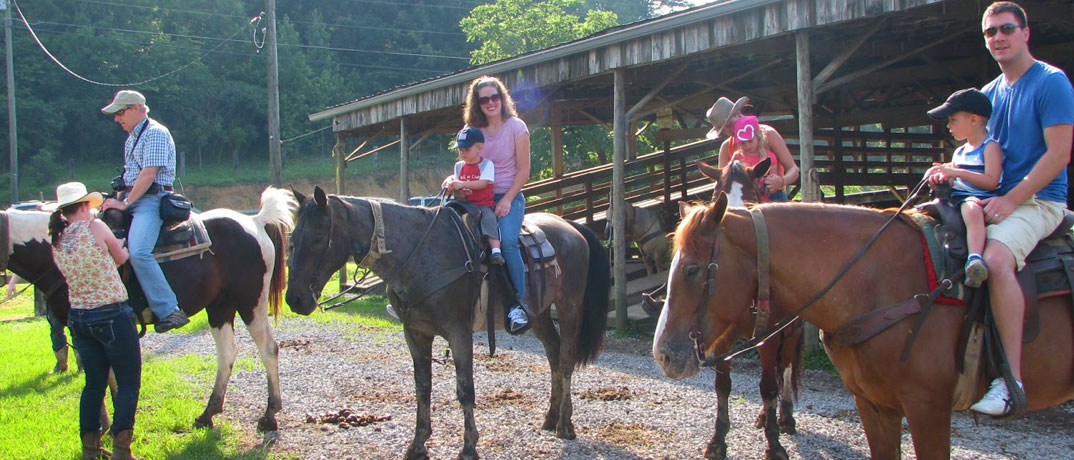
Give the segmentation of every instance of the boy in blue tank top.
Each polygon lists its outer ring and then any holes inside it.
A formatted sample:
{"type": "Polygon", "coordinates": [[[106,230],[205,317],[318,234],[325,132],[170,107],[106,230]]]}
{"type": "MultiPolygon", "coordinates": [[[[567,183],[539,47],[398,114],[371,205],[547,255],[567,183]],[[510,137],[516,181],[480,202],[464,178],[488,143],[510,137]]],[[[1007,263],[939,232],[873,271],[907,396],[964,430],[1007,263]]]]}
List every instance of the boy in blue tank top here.
{"type": "Polygon", "coordinates": [[[927,112],[930,117],[939,120],[947,119],[947,126],[953,138],[966,143],[955,150],[950,163],[936,163],[925,173],[931,185],[951,181],[953,187],[952,198],[959,206],[966,228],[969,253],[965,267],[965,285],[978,288],[988,276],[987,266],[981,255],[985,246],[985,219],[980,199],[995,196],[994,192],[1001,180],[1003,159],[1003,153],[998,144],[988,136],[987,124],[992,112],[991,102],[986,95],[973,87],[954,92],[945,103],[927,112]]]}

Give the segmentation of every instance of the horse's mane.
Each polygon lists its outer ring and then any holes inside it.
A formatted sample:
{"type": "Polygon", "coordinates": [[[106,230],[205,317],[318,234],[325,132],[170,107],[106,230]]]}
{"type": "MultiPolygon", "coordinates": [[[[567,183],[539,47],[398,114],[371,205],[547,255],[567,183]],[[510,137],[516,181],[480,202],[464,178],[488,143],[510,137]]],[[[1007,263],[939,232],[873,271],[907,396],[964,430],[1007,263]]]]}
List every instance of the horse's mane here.
{"type": "Polygon", "coordinates": [[[701,250],[698,247],[698,239],[693,237],[704,218],[710,210],[708,206],[699,203],[688,206],[688,213],[684,216],[673,234],[673,253],[679,253],[683,251],[690,253],[696,253],[701,250]]]}

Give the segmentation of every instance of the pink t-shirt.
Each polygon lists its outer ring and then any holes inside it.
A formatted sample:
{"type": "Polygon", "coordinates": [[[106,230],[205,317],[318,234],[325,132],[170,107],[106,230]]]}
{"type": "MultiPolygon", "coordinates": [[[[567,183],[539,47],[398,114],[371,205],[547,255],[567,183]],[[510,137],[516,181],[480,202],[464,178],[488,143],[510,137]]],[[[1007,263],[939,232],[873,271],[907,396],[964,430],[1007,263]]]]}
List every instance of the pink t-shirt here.
{"type": "Polygon", "coordinates": [[[493,188],[494,194],[503,194],[509,190],[518,173],[518,168],[516,162],[515,141],[521,136],[529,133],[527,125],[518,117],[507,118],[498,133],[490,134],[488,127],[480,128],[485,138],[484,147],[481,153],[483,157],[492,161],[495,167],[495,177],[493,188]]]}

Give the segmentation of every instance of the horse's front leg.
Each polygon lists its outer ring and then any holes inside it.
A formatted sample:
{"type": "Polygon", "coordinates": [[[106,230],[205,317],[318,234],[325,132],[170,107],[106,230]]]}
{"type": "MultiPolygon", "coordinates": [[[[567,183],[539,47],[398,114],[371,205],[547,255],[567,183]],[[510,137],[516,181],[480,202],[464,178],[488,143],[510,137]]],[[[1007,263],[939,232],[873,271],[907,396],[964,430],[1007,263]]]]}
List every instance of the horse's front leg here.
{"type": "Polygon", "coordinates": [[[213,427],[213,416],[223,411],[223,405],[228,383],[237,354],[237,348],[234,341],[233,322],[229,321],[218,327],[210,328],[215,344],[217,356],[217,372],[213,389],[206,407],[203,413],[195,419],[194,427],[213,427]]]}
{"type": "Polygon", "coordinates": [[[904,411],[917,457],[922,460],[931,459],[946,460],[950,458],[950,443],[951,411],[953,390],[950,385],[941,390],[908,398],[902,398],[904,411]]]}
{"type": "Polygon", "coordinates": [[[716,460],[725,459],[727,451],[726,437],[730,427],[728,403],[728,399],[731,388],[730,365],[726,362],[720,362],[715,367],[715,380],[714,384],[717,395],[717,413],[714,436],[709,442],[703,458],[716,460]]]}
{"type": "Polygon", "coordinates": [[[768,445],[765,456],[770,460],[788,460],[788,454],[781,445],[779,439],[779,427],[776,413],[780,387],[781,370],[779,366],[780,342],[770,342],[759,348],[762,373],[759,388],[763,403],[762,410],[757,419],[757,428],[763,428],[768,445]]]}
{"type": "Polygon", "coordinates": [[[459,322],[453,326],[454,330],[448,340],[453,357],[455,368],[457,385],[456,389],[457,397],[464,414],[464,445],[458,456],[459,460],[475,460],[479,458],[476,447],[479,436],[474,415],[475,393],[473,375],[473,345],[471,325],[466,322],[459,322]]]}
{"type": "MultiPolygon", "coordinates": [[[[879,406],[860,396],[855,396],[855,401],[870,448],[870,457],[874,460],[896,460],[901,458],[901,453],[902,416],[895,410],[879,406]]],[[[949,452],[949,445],[944,448],[949,452]]]]}
{"type": "Polygon", "coordinates": [[[278,431],[278,423],[276,419],[276,413],[282,409],[282,399],[281,395],[278,365],[278,346],[268,322],[267,311],[263,303],[260,308],[255,309],[253,320],[247,324],[247,328],[253,340],[258,347],[259,353],[266,371],[268,398],[264,415],[258,421],[258,431],[278,431]]]}
{"type": "Polygon", "coordinates": [[[431,351],[434,337],[411,329],[404,324],[404,335],[413,360],[415,391],[417,407],[415,431],[414,436],[407,450],[404,458],[408,460],[425,460],[429,458],[425,443],[431,435],[431,351]]]}

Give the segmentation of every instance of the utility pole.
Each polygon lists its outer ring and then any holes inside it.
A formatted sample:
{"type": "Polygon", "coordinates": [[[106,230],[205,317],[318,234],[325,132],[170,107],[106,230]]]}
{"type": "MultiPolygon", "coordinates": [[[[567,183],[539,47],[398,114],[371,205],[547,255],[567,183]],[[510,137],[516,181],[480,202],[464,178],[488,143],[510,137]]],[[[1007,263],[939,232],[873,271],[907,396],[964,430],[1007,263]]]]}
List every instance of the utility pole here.
{"type": "Polygon", "coordinates": [[[17,135],[14,88],[12,47],[10,6],[7,0],[0,0],[0,4],[5,9],[5,33],[6,67],[9,137],[10,173],[10,182],[11,186],[10,199],[11,204],[18,203],[18,168],[17,135]]]}
{"type": "Polygon", "coordinates": [[[276,32],[275,0],[265,0],[267,17],[266,47],[268,51],[267,79],[268,83],[268,120],[270,165],[272,184],[278,187],[282,185],[282,161],[280,135],[278,62],[276,32]]]}

